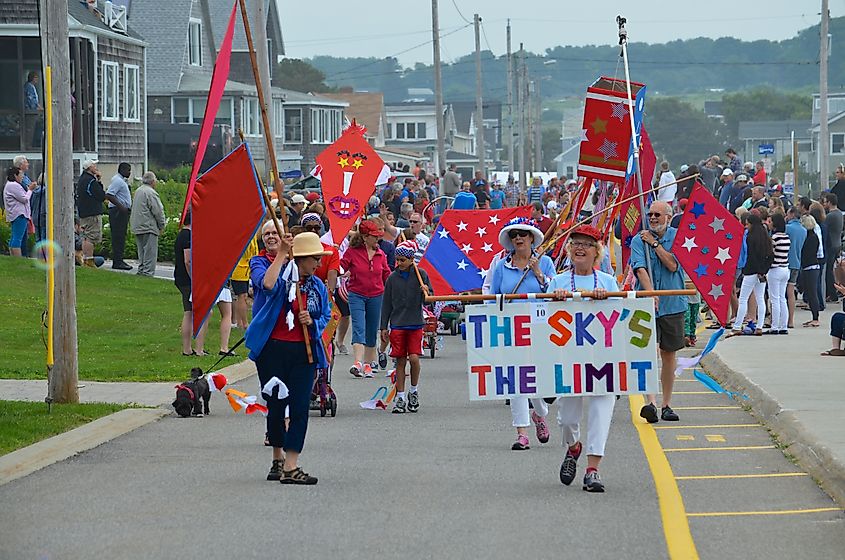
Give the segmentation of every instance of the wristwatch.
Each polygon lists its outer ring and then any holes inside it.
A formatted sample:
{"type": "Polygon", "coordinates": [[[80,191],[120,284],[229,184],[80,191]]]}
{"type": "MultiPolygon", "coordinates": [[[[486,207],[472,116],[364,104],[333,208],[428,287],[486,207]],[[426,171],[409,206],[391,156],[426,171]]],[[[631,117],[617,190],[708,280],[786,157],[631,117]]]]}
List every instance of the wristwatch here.
{"type": "Polygon", "coordinates": [[[659,246],[659,242],[658,241],[654,241],[651,245],[651,247],[655,249],[659,246]]]}

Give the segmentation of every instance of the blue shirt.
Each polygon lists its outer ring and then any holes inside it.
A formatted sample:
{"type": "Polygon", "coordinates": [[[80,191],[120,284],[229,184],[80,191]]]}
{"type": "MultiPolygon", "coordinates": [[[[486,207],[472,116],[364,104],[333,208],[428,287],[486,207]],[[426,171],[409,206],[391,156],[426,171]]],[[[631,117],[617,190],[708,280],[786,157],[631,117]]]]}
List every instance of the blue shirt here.
{"type": "Polygon", "coordinates": [[[24,86],[25,100],[25,110],[37,110],[39,105],[38,93],[35,85],[30,82],[26,82],[24,86]]]}
{"type": "MultiPolygon", "coordinates": [[[[106,193],[115,197],[115,199],[127,208],[131,208],[131,193],[126,179],[118,173],[112,179],[106,193]]],[[[109,201],[108,206],[110,208],[115,207],[115,204],[109,201]]]]}
{"type": "Polygon", "coordinates": [[[500,189],[493,189],[490,194],[490,209],[499,209],[503,208],[505,200],[505,193],[500,189]]]}
{"type": "Polygon", "coordinates": [[[545,193],[545,187],[541,185],[539,186],[532,186],[527,189],[526,193],[527,203],[542,202],[543,197],[545,193]]]}
{"type": "MultiPolygon", "coordinates": [[[[511,261],[512,255],[508,255],[508,257],[499,261],[493,271],[493,277],[491,283],[491,294],[509,294],[513,292],[526,270],[514,267],[511,261]]],[[[516,293],[524,294],[545,292],[549,281],[555,274],[554,264],[550,257],[544,255],[538,260],[541,271],[545,277],[545,283],[541,285],[533,271],[529,270],[520,284],[516,293]]]]}
{"type": "Polygon", "coordinates": [[[464,191],[461,191],[456,194],[452,207],[452,209],[467,209],[471,210],[475,208],[477,201],[476,197],[472,193],[464,191]]]}
{"type": "MultiPolygon", "coordinates": [[[[630,263],[632,268],[635,272],[641,268],[649,272],[654,290],[680,290],[685,288],[682,268],[679,263],[675,272],[669,272],[657,256],[655,249],[646,246],[639,235],[635,235],[631,241],[631,252],[630,263]],[[652,271],[648,270],[645,250],[649,251],[652,271]]],[[[684,312],[688,305],[688,296],[660,296],[657,317],[684,312]]],[[[671,248],[674,242],[677,230],[668,226],[665,233],[658,241],[663,248],[671,254],[671,248]]],[[[637,290],[644,289],[637,280],[637,290]]],[[[673,259],[678,263],[677,259],[673,255],[673,259]]]]}
{"type": "Polygon", "coordinates": [[[619,287],[615,278],[611,275],[601,271],[595,271],[595,278],[592,274],[588,275],[573,275],[572,270],[556,275],[551,281],[546,292],[552,292],[556,289],[563,289],[568,291],[572,291],[572,281],[574,277],[575,288],[579,290],[591,291],[597,288],[602,288],[608,291],[619,291],[619,287]]]}
{"type": "Polygon", "coordinates": [[[790,239],[790,246],[788,260],[788,266],[790,270],[800,270],[800,253],[807,235],[807,230],[800,223],[799,219],[791,219],[786,225],[786,232],[790,239]]]}
{"type": "Polygon", "coordinates": [[[736,275],[738,276],[743,272],[741,272],[747,262],[747,236],[748,232],[746,229],[743,233],[743,238],[742,242],[739,256],[737,262],[737,270],[736,275]]]}

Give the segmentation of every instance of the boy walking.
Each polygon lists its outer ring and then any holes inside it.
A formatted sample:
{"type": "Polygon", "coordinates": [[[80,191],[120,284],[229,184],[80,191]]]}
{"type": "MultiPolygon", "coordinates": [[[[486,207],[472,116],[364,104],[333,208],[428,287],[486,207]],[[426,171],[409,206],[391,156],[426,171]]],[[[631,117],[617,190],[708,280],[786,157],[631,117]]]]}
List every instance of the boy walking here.
{"type": "Polygon", "coordinates": [[[416,272],[412,270],[417,246],[414,241],[403,241],[396,247],[396,267],[386,281],[381,314],[381,338],[385,342],[389,339],[391,347],[390,356],[396,359],[396,396],[392,413],[417,412],[419,406],[418,385],[419,381],[424,319],[422,312],[425,296],[433,291],[425,270],[418,270],[424,284],[420,285],[416,272]],[[411,383],[406,404],[405,383],[405,367],[409,362],[411,383]]]}

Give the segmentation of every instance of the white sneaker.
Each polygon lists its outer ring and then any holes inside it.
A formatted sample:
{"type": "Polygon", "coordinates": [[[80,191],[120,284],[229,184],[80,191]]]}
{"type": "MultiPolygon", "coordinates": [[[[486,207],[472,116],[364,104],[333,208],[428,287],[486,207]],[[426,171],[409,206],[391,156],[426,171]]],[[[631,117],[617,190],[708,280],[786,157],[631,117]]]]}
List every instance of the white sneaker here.
{"type": "Polygon", "coordinates": [[[368,378],[372,378],[375,376],[374,375],[372,367],[369,363],[365,363],[363,366],[363,377],[368,378]]]}
{"type": "Polygon", "coordinates": [[[356,361],[350,368],[350,373],[354,376],[359,378],[362,376],[361,372],[363,368],[362,364],[361,363],[356,361]]]}
{"type": "Polygon", "coordinates": [[[341,344],[339,345],[338,346],[337,353],[340,355],[348,355],[349,353],[348,349],[345,345],[341,344]]]}

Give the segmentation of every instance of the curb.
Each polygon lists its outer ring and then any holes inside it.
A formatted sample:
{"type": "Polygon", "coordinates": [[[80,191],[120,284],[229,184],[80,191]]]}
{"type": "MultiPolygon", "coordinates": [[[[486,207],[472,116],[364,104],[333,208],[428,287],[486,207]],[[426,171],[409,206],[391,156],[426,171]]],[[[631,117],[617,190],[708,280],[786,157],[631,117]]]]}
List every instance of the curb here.
{"type": "Polygon", "coordinates": [[[168,415],[170,411],[160,408],[154,409],[125,409],[98,419],[74,429],[38,442],[0,457],[0,486],[30,474],[54,463],[61,461],[98,446],[115,438],[168,415]]]}
{"type": "Polygon", "coordinates": [[[784,409],[780,403],[762,387],[748,379],[745,375],[730,368],[715,351],[702,359],[701,365],[726,388],[747,395],[753,413],[777,437],[785,452],[795,457],[798,462],[838,504],[845,505],[845,461],[815,437],[804,425],[799,418],[800,411],[792,409],[784,409]]]}
{"type": "MultiPolygon", "coordinates": [[[[96,447],[145,425],[156,421],[171,414],[168,401],[157,408],[145,408],[125,409],[96,420],[0,457],[0,486],[21,478],[52,464],[59,462],[96,447]]],[[[228,366],[218,371],[225,375],[229,384],[233,384],[256,374],[255,365],[248,359],[239,363],[228,366]]]]}

